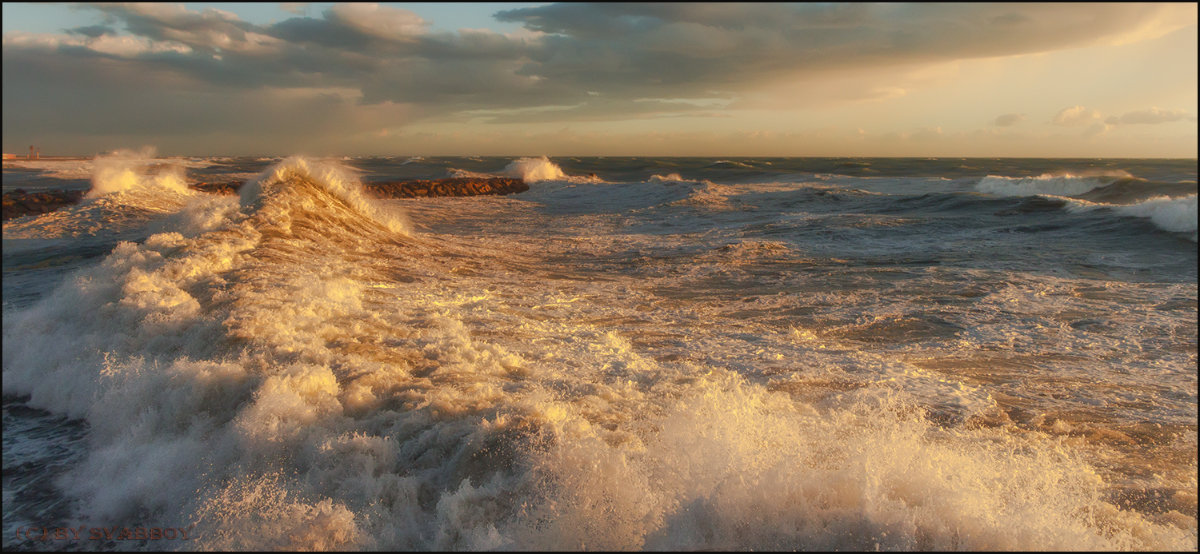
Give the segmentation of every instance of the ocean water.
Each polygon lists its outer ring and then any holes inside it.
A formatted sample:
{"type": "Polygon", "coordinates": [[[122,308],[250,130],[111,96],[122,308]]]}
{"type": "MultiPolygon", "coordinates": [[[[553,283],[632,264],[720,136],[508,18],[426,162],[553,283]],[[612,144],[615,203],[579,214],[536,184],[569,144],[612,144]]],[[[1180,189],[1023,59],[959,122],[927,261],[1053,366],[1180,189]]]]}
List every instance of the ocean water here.
{"type": "Polygon", "coordinates": [[[1196,160],[559,158],[147,158],[145,153],[92,160],[5,162],[3,189],[90,188],[84,203],[54,213],[8,220],[3,227],[3,545],[6,550],[229,549],[1110,550],[1197,549],[1197,166],[1196,160]],[[359,191],[361,181],[468,175],[524,176],[532,190],[504,197],[374,200],[359,191]],[[191,192],[185,183],[247,179],[239,197],[191,192]],[[168,538],[130,540],[93,529],[185,529],[168,538]],[[42,537],[46,528],[84,530],[79,539],[42,537]]]}

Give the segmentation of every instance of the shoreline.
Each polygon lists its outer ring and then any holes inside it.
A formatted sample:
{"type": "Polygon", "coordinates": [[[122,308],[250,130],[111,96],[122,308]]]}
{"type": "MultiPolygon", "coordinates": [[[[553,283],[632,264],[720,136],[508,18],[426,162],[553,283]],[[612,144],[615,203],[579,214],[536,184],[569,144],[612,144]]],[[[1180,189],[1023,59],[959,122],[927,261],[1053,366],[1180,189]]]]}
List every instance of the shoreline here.
{"type": "MultiPolygon", "coordinates": [[[[529,190],[529,186],[521,179],[496,177],[492,178],[450,178],[427,180],[410,180],[380,181],[363,183],[363,188],[369,195],[382,199],[405,198],[454,197],[515,194],[529,190]]],[[[53,190],[29,192],[21,188],[2,194],[2,221],[18,217],[48,213],[80,202],[87,190],[53,190]]],[[[188,185],[190,189],[211,194],[236,195],[245,182],[239,181],[201,182],[188,185]]]]}

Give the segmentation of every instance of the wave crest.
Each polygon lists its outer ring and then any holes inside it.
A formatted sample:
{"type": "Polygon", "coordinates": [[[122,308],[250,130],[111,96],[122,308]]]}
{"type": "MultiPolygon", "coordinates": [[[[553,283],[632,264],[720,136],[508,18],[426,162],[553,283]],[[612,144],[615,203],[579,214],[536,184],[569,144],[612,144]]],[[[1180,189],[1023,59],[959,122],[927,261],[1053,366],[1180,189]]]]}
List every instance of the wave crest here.
{"type": "Polygon", "coordinates": [[[1126,172],[1121,171],[1103,174],[1045,173],[1035,177],[1010,177],[991,175],[984,177],[976,186],[977,191],[1004,196],[1027,196],[1040,195],[1073,196],[1086,193],[1094,189],[1112,184],[1120,179],[1133,177],[1126,172]]]}
{"type": "Polygon", "coordinates": [[[529,183],[552,180],[566,180],[567,176],[560,167],[552,162],[545,155],[537,158],[520,158],[512,162],[502,170],[502,175],[520,178],[529,183]]]}
{"type": "MultiPolygon", "coordinates": [[[[298,188],[306,188],[333,196],[353,211],[396,233],[409,234],[410,226],[405,216],[396,210],[386,208],[368,198],[362,191],[362,184],[352,170],[336,162],[312,160],[302,156],[292,156],[271,167],[240,189],[241,203],[244,207],[260,208],[273,197],[298,188]]],[[[307,201],[313,200],[313,196],[307,196],[307,201]]]]}
{"type": "Polygon", "coordinates": [[[87,198],[96,198],[111,194],[129,191],[158,189],[183,194],[190,194],[183,167],[173,164],[162,164],[155,161],[155,150],[151,147],[146,147],[140,151],[120,150],[108,156],[98,157],[94,160],[94,169],[92,179],[92,187],[86,195],[87,198]]]}
{"type": "Polygon", "coordinates": [[[1193,194],[1187,197],[1175,198],[1160,196],[1152,198],[1137,204],[1115,207],[1115,211],[1121,214],[1149,218],[1156,225],[1165,230],[1175,232],[1193,232],[1192,241],[1196,240],[1198,214],[1197,207],[1197,195],[1193,194]]]}

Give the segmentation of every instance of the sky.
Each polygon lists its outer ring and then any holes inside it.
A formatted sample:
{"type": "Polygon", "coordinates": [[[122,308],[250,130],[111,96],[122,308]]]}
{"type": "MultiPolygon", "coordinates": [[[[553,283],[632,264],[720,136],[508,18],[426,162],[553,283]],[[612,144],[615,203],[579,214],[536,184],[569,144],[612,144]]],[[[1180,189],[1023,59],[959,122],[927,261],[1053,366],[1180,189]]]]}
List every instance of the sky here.
{"type": "Polygon", "coordinates": [[[81,155],[151,146],[163,155],[821,156],[1196,158],[1197,154],[1197,4],[1020,4],[652,3],[311,3],[59,4],[3,3],[3,151],[19,153],[36,144],[44,155],[81,155]]]}

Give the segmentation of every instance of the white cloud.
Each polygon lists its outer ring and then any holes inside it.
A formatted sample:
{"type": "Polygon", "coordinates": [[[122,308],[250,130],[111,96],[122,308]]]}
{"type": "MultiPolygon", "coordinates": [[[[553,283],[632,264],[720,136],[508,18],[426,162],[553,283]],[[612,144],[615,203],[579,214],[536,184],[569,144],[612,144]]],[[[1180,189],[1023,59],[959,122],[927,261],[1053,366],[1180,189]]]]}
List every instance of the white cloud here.
{"type": "Polygon", "coordinates": [[[1100,113],[1080,105],[1065,108],[1056,114],[1052,121],[1055,125],[1072,126],[1083,125],[1098,119],[1102,116],[1100,113]]]}
{"type": "Polygon", "coordinates": [[[338,3],[331,8],[330,13],[342,22],[364,33],[383,39],[407,41],[425,33],[429,23],[411,11],[373,4],[355,3],[338,3]]]}

